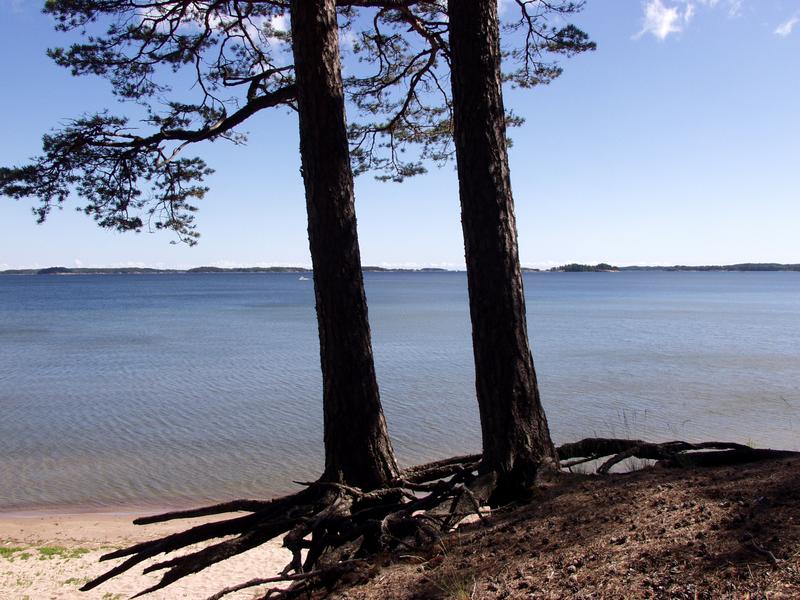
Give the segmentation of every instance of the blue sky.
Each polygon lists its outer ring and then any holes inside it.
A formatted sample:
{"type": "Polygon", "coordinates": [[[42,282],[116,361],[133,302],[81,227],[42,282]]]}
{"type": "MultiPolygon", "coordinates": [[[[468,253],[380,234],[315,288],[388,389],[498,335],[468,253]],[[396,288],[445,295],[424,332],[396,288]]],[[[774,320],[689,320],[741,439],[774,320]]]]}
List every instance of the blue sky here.
{"type": "MultiPolygon", "coordinates": [[[[528,122],[512,133],[511,164],[523,265],[532,266],[605,261],[617,264],[714,264],[747,261],[800,262],[800,0],[590,0],[578,21],[599,45],[596,52],[564,62],[565,74],[548,88],[506,92],[506,103],[528,122]]],[[[245,148],[219,143],[197,149],[216,171],[197,219],[203,237],[196,248],[170,244],[171,234],[119,234],[98,229],[90,219],[71,210],[55,212],[44,226],[35,225],[29,203],[0,198],[0,267],[85,266],[310,265],[295,116],[274,110],[260,114],[247,127],[251,139],[245,148]]],[[[68,43],[68,36],[53,32],[50,20],[39,12],[41,1],[0,0],[0,51],[4,75],[0,106],[4,119],[0,141],[0,165],[18,164],[39,151],[41,134],[67,118],[115,104],[104,81],[73,77],[47,60],[45,48],[68,43]]],[[[355,181],[363,263],[376,265],[464,267],[455,171],[450,165],[402,184],[378,183],[366,174],[355,181]]]]}

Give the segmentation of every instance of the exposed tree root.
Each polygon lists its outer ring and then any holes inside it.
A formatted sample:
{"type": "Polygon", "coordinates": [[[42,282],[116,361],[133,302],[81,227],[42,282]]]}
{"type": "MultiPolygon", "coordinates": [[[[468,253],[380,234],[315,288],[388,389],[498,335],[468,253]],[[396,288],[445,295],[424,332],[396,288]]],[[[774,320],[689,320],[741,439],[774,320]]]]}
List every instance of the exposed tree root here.
{"type": "MultiPolygon", "coordinates": [[[[361,566],[368,565],[366,560],[352,560],[339,562],[329,567],[303,573],[287,574],[269,578],[258,578],[236,585],[225,588],[211,596],[206,600],[219,600],[227,595],[247,588],[289,581],[295,583],[291,593],[298,594],[307,590],[309,582],[320,581],[331,580],[335,583],[342,574],[348,573],[361,566]]],[[[290,593],[288,589],[276,588],[270,588],[267,592],[267,596],[290,593]]]]}
{"type": "Polygon", "coordinates": [[[287,589],[270,589],[267,597],[291,597],[302,591],[329,586],[346,574],[364,566],[362,558],[383,550],[431,543],[465,515],[464,506],[471,512],[479,512],[480,504],[468,487],[476,478],[480,455],[473,455],[448,459],[410,468],[383,488],[367,491],[335,482],[320,481],[306,484],[301,492],[269,501],[238,500],[191,510],[173,512],[136,519],[136,524],[149,524],[178,519],[238,512],[249,514],[196,526],[181,532],[112,552],[101,557],[102,561],[126,557],[125,561],[80,588],[87,591],[151,558],[184,549],[199,543],[221,540],[196,551],[149,565],[143,572],[164,572],[160,582],[136,595],[143,595],[163,588],[180,579],[280,536],[293,557],[280,577],[257,583],[250,582],[246,587],[287,581],[292,583],[287,589]]]}
{"type": "Polygon", "coordinates": [[[656,460],[658,465],[671,467],[716,466],[741,463],[774,458],[797,456],[798,452],[752,448],[738,443],[713,441],[700,443],[691,443],[680,441],[653,443],[643,441],[611,438],[588,438],[578,442],[565,444],[558,448],[558,454],[564,468],[608,457],[595,471],[599,474],[607,474],[613,466],[629,458],[656,460]]]}
{"type": "Polygon", "coordinates": [[[264,501],[241,499],[195,509],[171,512],[152,516],[136,518],[132,523],[139,525],[151,524],[179,519],[192,518],[242,511],[251,512],[257,512],[270,506],[281,500],[280,498],[275,500],[264,501]]]}
{"type": "MultiPolygon", "coordinates": [[[[480,508],[490,496],[495,479],[492,473],[479,475],[480,454],[452,458],[405,469],[398,478],[376,490],[363,490],[337,482],[321,481],[305,484],[301,492],[267,501],[238,500],[201,508],[167,513],[136,519],[138,525],[193,517],[244,512],[249,514],[192,527],[187,530],[106,554],[101,561],[127,557],[125,561],[80,588],[87,591],[151,558],[215,540],[221,540],[195,551],[149,565],[144,572],[164,571],[161,580],[136,596],[160,589],[182,578],[281,536],[285,547],[291,551],[292,559],[280,576],[249,581],[220,591],[208,600],[218,599],[237,590],[274,583],[290,583],[286,588],[271,587],[263,598],[291,598],[314,590],[330,588],[344,578],[371,570],[368,559],[381,551],[431,544],[469,514],[481,515],[480,508]]],[[[559,447],[558,452],[563,468],[606,458],[597,469],[597,474],[607,474],[612,467],[628,458],[652,459],[665,466],[697,466],[731,464],[762,459],[795,456],[795,452],[755,449],[735,443],[709,442],[694,444],[683,442],[650,443],[640,440],[590,438],[559,447]]]]}

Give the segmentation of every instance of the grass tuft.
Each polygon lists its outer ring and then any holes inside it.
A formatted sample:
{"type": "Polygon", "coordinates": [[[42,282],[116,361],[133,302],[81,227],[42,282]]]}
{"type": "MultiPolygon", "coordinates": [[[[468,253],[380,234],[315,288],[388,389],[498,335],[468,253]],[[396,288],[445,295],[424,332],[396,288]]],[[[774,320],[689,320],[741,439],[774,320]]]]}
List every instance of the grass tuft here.
{"type": "Polygon", "coordinates": [[[441,593],[442,597],[448,600],[472,600],[475,596],[477,589],[477,583],[474,574],[458,568],[449,557],[445,545],[441,544],[442,551],[441,555],[442,561],[440,566],[428,572],[426,579],[441,593]]]}
{"type": "Polygon", "coordinates": [[[12,555],[18,552],[20,552],[25,549],[21,547],[10,547],[0,546],[0,558],[10,559],[12,555]]]}
{"type": "Polygon", "coordinates": [[[73,559],[78,558],[90,552],[90,550],[85,548],[68,548],[60,546],[46,546],[38,548],[39,556],[39,560],[48,560],[56,558],[63,559],[73,559]]]}

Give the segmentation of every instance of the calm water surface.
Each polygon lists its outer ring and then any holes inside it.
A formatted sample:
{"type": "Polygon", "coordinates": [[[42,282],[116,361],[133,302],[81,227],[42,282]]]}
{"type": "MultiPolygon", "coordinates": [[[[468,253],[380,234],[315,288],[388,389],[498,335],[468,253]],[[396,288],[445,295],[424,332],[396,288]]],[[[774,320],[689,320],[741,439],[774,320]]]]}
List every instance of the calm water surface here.
{"type": "MultiPolygon", "coordinates": [[[[0,509],[82,506],[87,508],[179,504],[241,496],[264,496],[292,489],[292,480],[312,478],[321,471],[321,384],[312,285],[295,274],[195,274],[118,276],[0,276],[0,509]]],[[[530,329],[545,407],[557,443],[591,435],[633,436],[654,439],[719,439],[800,450],[800,273],[643,273],[527,274],[525,279],[530,329]]],[[[404,464],[480,449],[465,278],[464,273],[367,273],[366,278],[376,362],[383,401],[397,453],[404,464]]]]}

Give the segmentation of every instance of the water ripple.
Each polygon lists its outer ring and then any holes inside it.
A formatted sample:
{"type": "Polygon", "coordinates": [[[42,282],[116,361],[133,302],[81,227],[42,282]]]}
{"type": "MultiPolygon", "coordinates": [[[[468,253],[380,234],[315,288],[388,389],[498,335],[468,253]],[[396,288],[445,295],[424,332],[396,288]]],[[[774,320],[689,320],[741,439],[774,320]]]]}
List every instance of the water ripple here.
{"type": "MultiPolygon", "coordinates": [[[[101,506],[177,504],[242,496],[266,496],[292,489],[292,480],[316,477],[322,468],[321,383],[313,291],[290,274],[0,278],[0,509],[74,505],[101,506]]],[[[634,273],[605,276],[526,274],[530,324],[543,398],[557,442],[589,435],[628,435],[658,439],[724,439],[797,449],[800,401],[800,276],[790,273],[734,274],[634,273]]],[[[369,274],[367,280],[376,364],[384,407],[401,464],[407,464],[480,449],[465,276],[461,274],[369,274]]]]}

